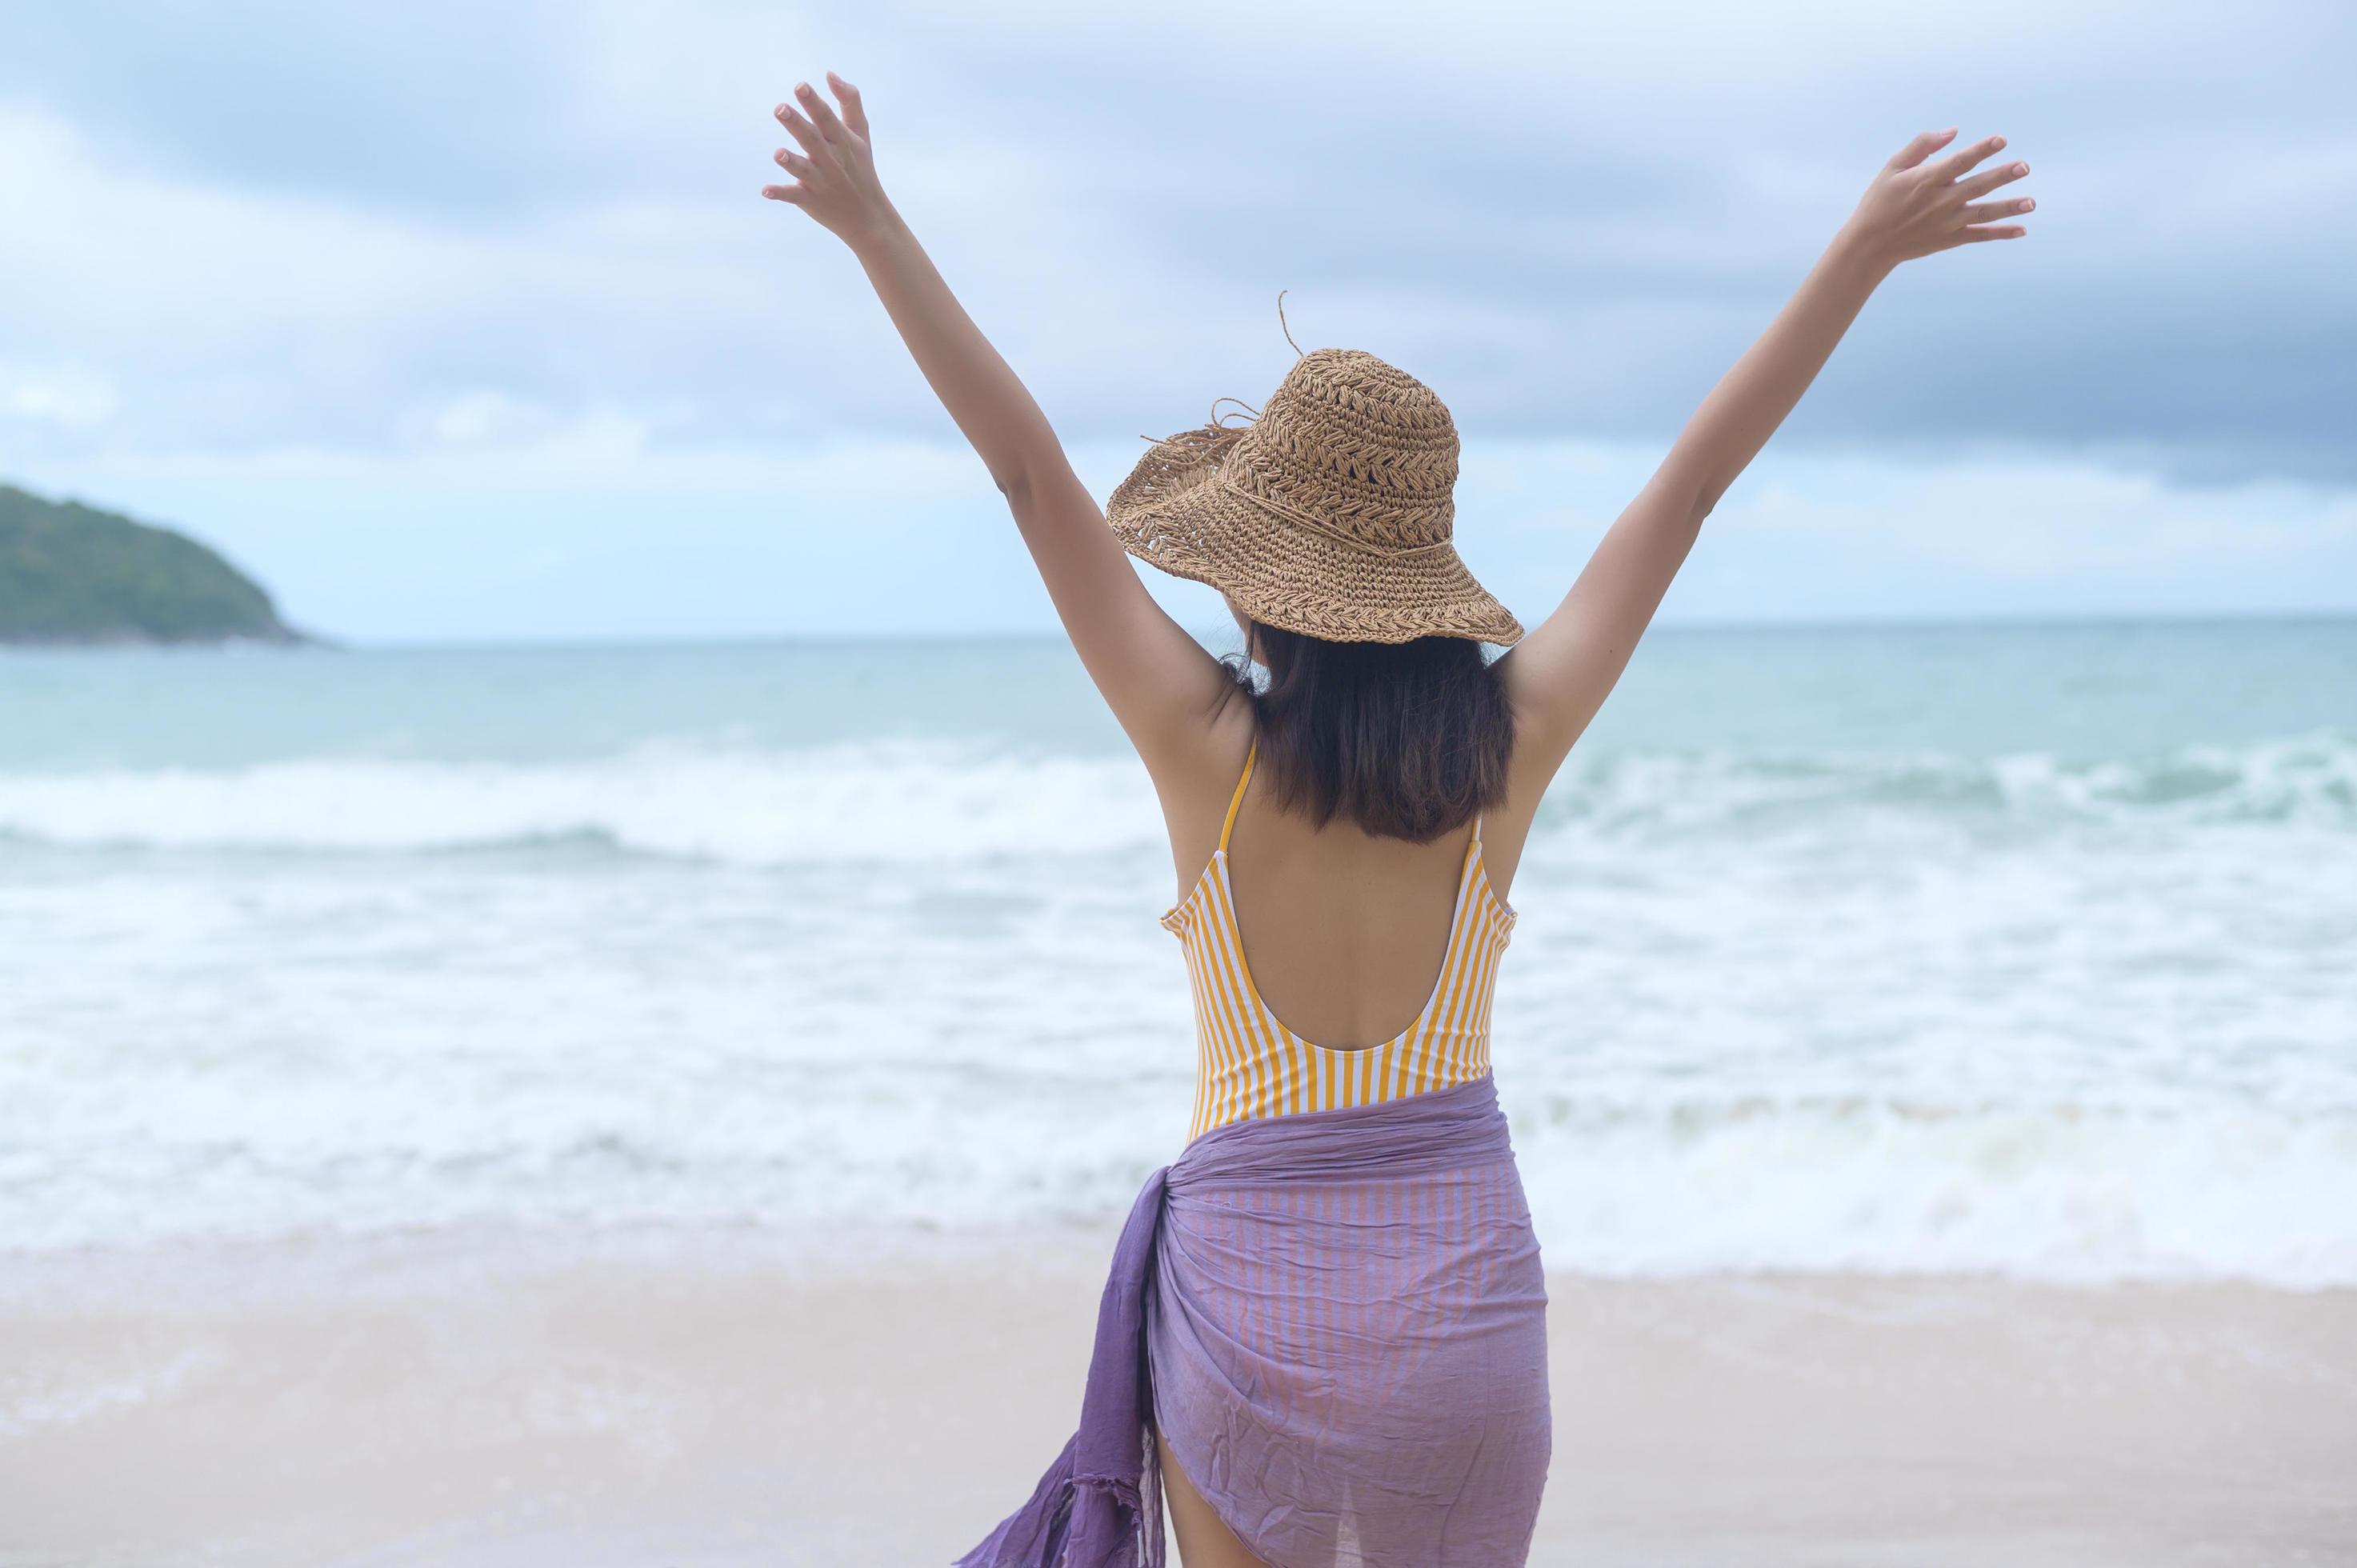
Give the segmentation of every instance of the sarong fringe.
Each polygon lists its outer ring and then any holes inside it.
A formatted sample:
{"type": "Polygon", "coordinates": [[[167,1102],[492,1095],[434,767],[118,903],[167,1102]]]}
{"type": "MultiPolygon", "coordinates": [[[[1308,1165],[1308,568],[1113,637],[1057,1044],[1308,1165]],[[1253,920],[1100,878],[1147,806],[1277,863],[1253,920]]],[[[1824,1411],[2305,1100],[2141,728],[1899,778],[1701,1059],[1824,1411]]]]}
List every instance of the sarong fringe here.
{"type": "Polygon", "coordinates": [[[1137,1477],[1072,1474],[1077,1434],[1051,1466],[1028,1501],[1009,1517],[981,1544],[956,1562],[952,1568],[1158,1568],[1162,1562],[1160,1511],[1155,1508],[1150,1520],[1137,1477]]]}

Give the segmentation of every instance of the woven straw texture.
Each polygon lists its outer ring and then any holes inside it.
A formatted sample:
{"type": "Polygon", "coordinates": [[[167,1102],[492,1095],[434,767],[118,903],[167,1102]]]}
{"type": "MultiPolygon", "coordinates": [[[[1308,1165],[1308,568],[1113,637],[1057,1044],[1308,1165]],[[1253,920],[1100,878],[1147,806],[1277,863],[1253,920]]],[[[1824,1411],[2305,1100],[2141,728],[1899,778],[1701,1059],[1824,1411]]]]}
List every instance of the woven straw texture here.
{"type": "Polygon", "coordinates": [[[1127,551],[1164,571],[1215,586],[1256,621],[1327,640],[1397,643],[1437,634],[1511,645],[1523,634],[1522,625],[1470,575],[1453,546],[1453,487],[1458,469],[1458,439],[1448,409],[1425,384],[1369,353],[1321,349],[1301,357],[1255,419],[1241,426],[1212,424],[1157,443],[1110,498],[1106,518],[1127,551]]]}

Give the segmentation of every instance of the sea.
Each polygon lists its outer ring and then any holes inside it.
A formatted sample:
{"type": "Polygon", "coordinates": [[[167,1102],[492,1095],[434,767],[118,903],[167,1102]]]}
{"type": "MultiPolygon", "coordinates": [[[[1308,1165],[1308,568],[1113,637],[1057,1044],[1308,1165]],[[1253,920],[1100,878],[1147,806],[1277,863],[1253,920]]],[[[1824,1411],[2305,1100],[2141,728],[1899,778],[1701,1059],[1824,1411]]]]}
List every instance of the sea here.
{"type": "MultiPolygon", "coordinates": [[[[1111,1225],[1186,1135],[1193,1044],[1179,947],[1157,923],[1177,884],[1150,784],[1067,647],[1049,639],[614,647],[0,651],[0,1255],[475,1226],[883,1228],[951,1238],[1029,1223],[1111,1225]]],[[[2297,1289],[2357,1284],[2357,619],[1656,630],[1545,800],[1511,893],[1521,916],[1495,1004],[1496,1072],[1550,1268],[1607,1276],[1766,1271],[1995,1274],[2044,1280],[2237,1279],[2297,1289]]]]}

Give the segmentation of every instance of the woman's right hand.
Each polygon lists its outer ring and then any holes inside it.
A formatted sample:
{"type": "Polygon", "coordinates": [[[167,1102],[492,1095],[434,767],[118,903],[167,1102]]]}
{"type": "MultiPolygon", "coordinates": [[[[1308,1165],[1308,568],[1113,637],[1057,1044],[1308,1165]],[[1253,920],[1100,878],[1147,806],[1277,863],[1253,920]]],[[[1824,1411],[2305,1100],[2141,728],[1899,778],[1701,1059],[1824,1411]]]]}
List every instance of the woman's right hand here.
{"type": "Polygon", "coordinates": [[[774,160],[795,178],[794,184],[765,186],[762,196],[795,206],[856,250],[887,231],[897,217],[876,175],[864,106],[857,89],[830,70],[826,80],[842,105],[840,116],[807,81],[797,85],[794,102],[780,103],[774,113],[802,149],[778,148],[774,160]]]}
{"type": "Polygon", "coordinates": [[[1878,171],[1843,230],[1842,240],[1884,268],[1965,243],[2018,238],[2027,231],[2020,224],[2002,221],[2030,211],[2036,203],[2025,196],[1982,201],[1980,197],[2029,173],[2027,163],[2014,162],[1975,174],[1973,168],[2006,146],[2005,137],[1995,134],[1933,163],[1927,160],[1957,135],[1953,130],[1919,134],[1878,171]]]}

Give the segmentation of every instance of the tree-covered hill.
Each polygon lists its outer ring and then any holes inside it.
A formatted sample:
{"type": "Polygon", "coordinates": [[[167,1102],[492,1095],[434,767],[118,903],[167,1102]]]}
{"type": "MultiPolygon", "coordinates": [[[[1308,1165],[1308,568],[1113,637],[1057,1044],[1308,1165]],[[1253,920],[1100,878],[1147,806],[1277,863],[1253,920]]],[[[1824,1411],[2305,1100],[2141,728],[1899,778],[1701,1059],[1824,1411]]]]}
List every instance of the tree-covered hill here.
{"type": "Polygon", "coordinates": [[[286,642],[308,640],[281,621],[268,593],[206,546],[176,532],[72,502],[52,502],[13,487],[0,485],[0,643],[201,642],[239,638],[286,642]]]}

